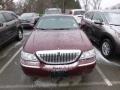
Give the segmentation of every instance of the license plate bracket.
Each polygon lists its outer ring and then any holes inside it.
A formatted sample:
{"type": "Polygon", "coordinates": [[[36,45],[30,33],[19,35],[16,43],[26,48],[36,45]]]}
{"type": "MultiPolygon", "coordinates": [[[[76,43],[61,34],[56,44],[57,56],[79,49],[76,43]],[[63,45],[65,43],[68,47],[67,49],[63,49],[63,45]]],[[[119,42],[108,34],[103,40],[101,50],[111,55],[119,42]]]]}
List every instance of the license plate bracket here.
{"type": "Polygon", "coordinates": [[[61,71],[54,71],[56,72],[51,72],[50,75],[52,77],[68,77],[69,76],[67,72],[61,71]]]}

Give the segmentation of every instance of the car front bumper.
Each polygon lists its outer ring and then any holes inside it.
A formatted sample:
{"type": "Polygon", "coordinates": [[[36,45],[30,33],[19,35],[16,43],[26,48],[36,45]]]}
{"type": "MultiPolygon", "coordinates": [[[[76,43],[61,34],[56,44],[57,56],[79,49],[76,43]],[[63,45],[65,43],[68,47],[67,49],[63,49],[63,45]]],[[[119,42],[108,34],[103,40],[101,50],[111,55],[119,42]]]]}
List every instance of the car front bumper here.
{"type": "Polygon", "coordinates": [[[75,62],[71,64],[63,65],[45,65],[37,64],[36,62],[36,66],[29,65],[25,64],[24,60],[21,60],[21,66],[24,73],[29,76],[50,76],[51,73],[56,72],[64,72],[68,74],[70,77],[70,75],[85,74],[90,73],[94,68],[96,64],[96,59],[94,58],[90,58],[92,59],[84,60],[82,62],[82,60],[75,62]]]}

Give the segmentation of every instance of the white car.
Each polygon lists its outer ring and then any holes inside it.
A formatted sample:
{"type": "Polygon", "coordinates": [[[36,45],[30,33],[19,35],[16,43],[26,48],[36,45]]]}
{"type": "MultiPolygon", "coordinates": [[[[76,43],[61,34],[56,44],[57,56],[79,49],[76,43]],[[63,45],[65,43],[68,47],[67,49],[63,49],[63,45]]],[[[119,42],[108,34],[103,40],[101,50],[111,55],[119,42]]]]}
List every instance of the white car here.
{"type": "Polygon", "coordinates": [[[49,8],[45,9],[45,14],[62,14],[62,10],[59,8],[49,8]]]}
{"type": "Polygon", "coordinates": [[[80,25],[81,19],[82,17],[85,12],[85,10],[81,9],[74,9],[70,10],[69,14],[74,15],[72,16],[76,19],[77,23],[79,23],[80,25]]]}

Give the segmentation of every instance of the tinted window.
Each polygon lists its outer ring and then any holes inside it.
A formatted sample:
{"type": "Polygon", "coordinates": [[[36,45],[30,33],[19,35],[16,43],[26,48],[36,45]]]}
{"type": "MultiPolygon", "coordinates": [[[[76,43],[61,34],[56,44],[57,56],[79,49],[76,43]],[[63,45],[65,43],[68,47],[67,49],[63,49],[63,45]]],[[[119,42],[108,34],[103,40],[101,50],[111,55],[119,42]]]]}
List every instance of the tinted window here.
{"type": "Polygon", "coordinates": [[[95,13],[93,17],[93,20],[103,22],[103,20],[99,13],[95,13]]]}
{"type": "Polygon", "coordinates": [[[45,16],[47,17],[42,17],[39,21],[36,27],[38,28],[47,29],[72,29],[79,28],[78,24],[76,22],[73,17],[61,16],[45,16]]]}
{"type": "Polygon", "coordinates": [[[5,22],[5,19],[3,15],[1,13],[0,16],[0,21],[1,23],[5,22]]]}
{"type": "Polygon", "coordinates": [[[7,21],[11,21],[15,19],[12,15],[11,13],[4,13],[4,15],[7,21]]]}

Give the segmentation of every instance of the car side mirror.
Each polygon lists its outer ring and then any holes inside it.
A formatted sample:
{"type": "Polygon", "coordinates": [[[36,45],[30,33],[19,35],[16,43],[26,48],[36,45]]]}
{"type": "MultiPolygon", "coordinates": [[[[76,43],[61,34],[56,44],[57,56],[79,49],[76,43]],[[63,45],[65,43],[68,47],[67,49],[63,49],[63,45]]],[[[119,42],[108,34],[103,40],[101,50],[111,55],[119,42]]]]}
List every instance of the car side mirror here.
{"type": "Polygon", "coordinates": [[[103,25],[103,22],[99,21],[94,21],[94,23],[99,25],[103,25]]]}
{"type": "Polygon", "coordinates": [[[3,23],[0,22],[0,27],[3,27],[3,23]]]}

